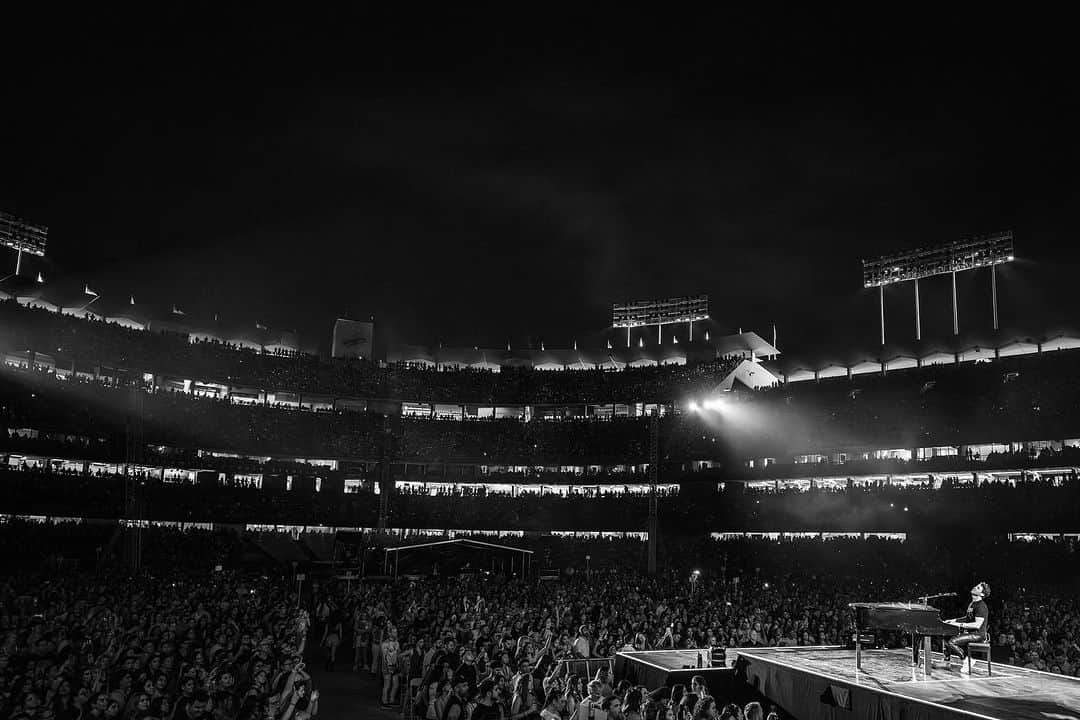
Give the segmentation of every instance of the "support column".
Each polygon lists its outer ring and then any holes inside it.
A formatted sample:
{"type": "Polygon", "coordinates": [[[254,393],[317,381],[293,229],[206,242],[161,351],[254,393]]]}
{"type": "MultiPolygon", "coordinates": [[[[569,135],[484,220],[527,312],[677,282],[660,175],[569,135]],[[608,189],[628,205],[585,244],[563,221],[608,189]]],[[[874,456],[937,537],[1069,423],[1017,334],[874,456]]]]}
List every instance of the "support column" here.
{"type": "Polygon", "coordinates": [[[631,329],[630,325],[627,325],[627,348],[629,349],[631,346],[631,329]]]}
{"type": "Polygon", "coordinates": [[[958,336],[958,323],[957,302],[956,279],[956,273],[954,270],[951,274],[952,304],[953,334],[958,336]]]}
{"type": "Polygon", "coordinates": [[[662,324],[658,324],[658,344],[662,345],[662,324]]]}
{"type": "Polygon", "coordinates": [[[879,285],[880,322],[881,345],[885,346],[885,326],[884,303],[884,285],[879,285]]]}
{"type": "Polygon", "coordinates": [[[649,423],[649,483],[650,487],[648,511],[647,538],[647,570],[650,575],[655,575],[657,568],[658,520],[658,490],[660,453],[659,444],[659,411],[654,411],[649,423]]]}
{"type": "Polygon", "coordinates": [[[18,276],[20,272],[21,267],[22,251],[20,248],[17,252],[17,259],[15,271],[15,275],[18,276]]]}
{"type": "Polygon", "coordinates": [[[996,274],[996,265],[991,265],[992,285],[993,327],[996,332],[999,326],[998,319],[997,291],[996,274]]]}
{"type": "Polygon", "coordinates": [[[689,320],[689,342],[693,343],[693,320],[689,320]]]}
{"type": "Polygon", "coordinates": [[[920,301],[918,277],[914,281],[914,293],[916,340],[921,341],[921,324],[920,301]]]}

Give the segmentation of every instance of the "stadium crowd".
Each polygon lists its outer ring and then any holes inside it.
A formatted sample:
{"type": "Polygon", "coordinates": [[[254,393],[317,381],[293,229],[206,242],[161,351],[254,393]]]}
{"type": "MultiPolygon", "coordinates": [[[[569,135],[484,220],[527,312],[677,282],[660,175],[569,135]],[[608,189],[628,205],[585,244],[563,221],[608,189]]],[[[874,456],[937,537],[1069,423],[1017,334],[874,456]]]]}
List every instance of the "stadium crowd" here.
{"type": "MultiPolygon", "coordinates": [[[[1080,524],[1080,479],[1067,471],[1051,480],[1027,474],[1018,482],[969,483],[964,470],[994,467],[1044,467],[1078,460],[1067,439],[1080,437],[1080,390],[1075,355],[1064,354],[803,384],[753,394],[714,417],[670,414],[660,422],[661,481],[680,485],[660,499],[662,574],[642,574],[644,544],[633,538],[599,541],[534,535],[557,530],[637,532],[646,525],[647,497],[599,490],[568,495],[420,487],[396,490],[388,503],[390,527],[439,531],[513,530],[537,551],[549,579],[449,567],[439,576],[339,582],[327,576],[297,597],[281,547],[303,563],[318,555],[315,542],[269,530],[247,533],[147,527],[140,532],[142,568],[131,576],[116,569],[116,558],[134,532],[119,525],[0,523],[0,720],[308,720],[319,713],[312,672],[370,672],[381,684],[379,701],[433,720],[583,720],[735,718],[761,720],[765,710],[741,697],[713,697],[701,683],[670,689],[630,687],[575,660],[609,657],[620,648],[771,646],[846,643],[851,633],[848,602],[916,598],[920,593],[987,580],[993,585],[990,633],[1001,659],[1027,667],[1080,677],[1080,611],[1072,542],[1006,543],[1004,532],[1061,531],[1080,524]],[[787,464],[743,472],[740,459],[859,444],[905,448],[1048,437],[1057,444],[1040,450],[935,459],[920,466],[947,476],[921,484],[754,489],[736,481],[820,471],[787,464]],[[908,532],[908,542],[861,539],[712,541],[714,531],[908,532]],[[720,467],[691,473],[689,462],[715,459],[720,467]]],[[[155,379],[165,374],[289,392],[433,402],[517,403],[681,402],[714,388],[734,361],[608,372],[437,370],[324,360],[300,353],[256,351],[176,333],[140,331],[0,302],[0,351],[46,350],[69,379],[50,371],[4,368],[0,385],[0,457],[15,459],[0,469],[0,513],[117,519],[131,516],[134,495],[143,520],[373,528],[378,522],[378,480],[446,481],[448,471],[476,481],[482,466],[589,466],[590,478],[563,472],[490,472],[488,482],[616,483],[642,480],[626,468],[649,462],[648,419],[449,420],[241,403],[172,391],[155,379]],[[121,459],[197,468],[182,482],[140,468],[128,479],[116,466],[121,459]],[[20,451],[82,460],[45,466],[15,458],[20,451]],[[341,470],[312,465],[303,458],[340,458],[341,470]]],[[[911,465],[888,460],[828,474],[904,470],[911,465]]]]}
{"type": "MultiPolygon", "coordinates": [[[[909,532],[968,529],[983,533],[990,527],[1002,532],[1063,532],[1080,524],[1080,480],[1056,481],[1031,479],[1013,484],[1003,483],[883,486],[781,491],[748,489],[738,482],[724,485],[690,479],[660,495],[659,516],[663,527],[676,534],[706,534],[719,531],[909,532]]],[[[262,475],[258,481],[224,477],[214,471],[198,473],[199,480],[173,481],[140,472],[133,474],[145,519],[196,522],[264,523],[342,527],[376,527],[379,503],[373,476],[345,490],[346,473],[307,466],[292,473],[280,470],[262,475]]],[[[437,492],[403,485],[393,492],[388,505],[387,526],[396,528],[529,531],[572,530],[638,531],[645,526],[649,497],[614,486],[569,495],[483,492],[467,486],[452,493],[447,487],[437,492]]],[[[133,492],[121,470],[106,471],[27,465],[0,467],[5,492],[0,497],[0,513],[115,519],[126,515],[125,493],[133,492]]]]}
{"type": "MultiPolygon", "coordinates": [[[[393,364],[388,366],[361,360],[324,360],[308,353],[258,350],[207,338],[193,343],[182,322],[170,322],[166,331],[138,330],[99,320],[79,318],[39,308],[25,307],[12,300],[0,301],[0,350],[37,350],[71,368],[121,370],[135,374],[171,375],[250,388],[365,398],[389,398],[415,401],[488,403],[669,402],[711,390],[739,361],[733,358],[688,366],[632,367],[618,371],[586,370],[539,372],[526,368],[503,368],[501,372],[467,368],[434,369],[393,364]]],[[[270,337],[252,327],[238,334],[266,342],[270,337]]]]}
{"type": "MultiPolygon", "coordinates": [[[[7,370],[0,377],[0,421],[8,428],[11,439],[30,449],[43,432],[62,447],[116,456],[138,403],[138,415],[146,444],[227,450],[244,453],[377,459],[388,453],[403,461],[448,462],[514,462],[538,464],[553,457],[575,459],[580,463],[610,464],[645,461],[648,449],[648,420],[644,418],[617,418],[609,421],[573,420],[530,422],[508,419],[453,421],[406,417],[391,418],[375,412],[319,411],[260,405],[247,405],[160,389],[154,391],[122,389],[91,380],[58,380],[51,373],[25,372],[9,375],[7,370]],[[39,437],[20,438],[14,431],[28,429],[39,437]]],[[[715,442],[688,418],[671,416],[662,423],[668,454],[705,456],[717,453],[715,442]]]]}
{"type": "MultiPolygon", "coordinates": [[[[225,570],[193,577],[178,571],[160,556],[151,569],[131,575],[108,571],[97,574],[74,572],[50,574],[19,572],[6,574],[0,585],[0,718],[16,720],[124,720],[167,719],[208,720],[247,719],[304,720],[318,715],[319,695],[303,665],[309,620],[288,593],[288,584],[225,570]]],[[[174,545],[164,557],[181,551],[189,558],[211,545],[207,538],[175,537],[156,538],[174,545]]],[[[43,536],[44,532],[5,528],[0,534],[5,559],[13,545],[26,546],[15,535],[43,536]]]]}
{"type": "MultiPolygon", "coordinates": [[[[717,543],[680,549],[687,554],[679,570],[651,577],[624,566],[539,583],[476,574],[426,579],[416,577],[356,588],[330,586],[320,600],[327,627],[343,628],[342,643],[352,628],[353,671],[369,672],[381,679],[383,704],[411,703],[417,716],[444,718],[449,707],[461,706],[459,717],[528,717],[565,718],[596,703],[608,717],[666,717],[670,705],[675,718],[715,717],[738,698],[712,697],[702,684],[665,690],[635,687],[615,681],[601,662],[584,674],[580,658],[604,658],[627,649],[734,647],[847,644],[851,633],[849,602],[914,597],[930,588],[962,584],[972,577],[993,577],[1000,596],[992,612],[992,632],[1007,661],[1057,673],[1080,674],[1080,648],[1069,633],[1077,608],[1069,587],[1040,585],[1058,575],[1054,564],[1072,559],[1071,546],[989,542],[974,559],[965,548],[925,554],[932,547],[905,547],[896,542],[855,540],[774,542],[760,540],[717,543]],[[688,561],[695,556],[722,559],[697,582],[691,584],[688,561]],[[1028,575],[1000,570],[1028,565],[1028,575]],[[1002,566],[984,559],[990,556],[1012,565],[1002,566]]],[[[887,644],[904,644],[904,638],[889,635],[887,644]]]]}
{"type": "MultiPolygon", "coordinates": [[[[99,718],[305,718],[317,715],[319,699],[311,675],[329,671],[372,673],[381,686],[379,701],[396,708],[409,704],[416,716],[441,718],[572,718],[576,709],[596,706],[593,717],[630,718],[679,717],[753,717],[733,709],[750,698],[712,695],[706,687],[642,688],[615,681],[603,662],[583,666],[577,658],[610,658],[619,649],[773,646],[846,643],[851,630],[847,602],[912,598],[929,589],[970,584],[975,577],[994,583],[990,633],[1006,661],[1056,673],[1080,675],[1075,578],[1061,576],[1060,567],[1075,560],[1073,547],[1062,543],[1010,543],[991,539],[959,547],[849,539],[778,542],[759,540],[687,543],[669,549],[665,572],[650,577],[628,558],[625,541],[590,571],[567,569],[549,581],[471,572],[426,578],[414,576],[346,583],[326,576],[299,599],[282,570],[241,570],[241,539],[227,532],[145,528],[143,570],[129,577],[104,562],[99,573],[58,566],[53,556],[95,540],[86,525],[48,526],[9,521],[0,526],[0,555],[6,576],[0,588],[0,719],[99,718]],[[691,567],[703,569],[700,581],[690,583],[691,567]]],[[[597,552],[595,542],[575,549],[597,552]]]]}

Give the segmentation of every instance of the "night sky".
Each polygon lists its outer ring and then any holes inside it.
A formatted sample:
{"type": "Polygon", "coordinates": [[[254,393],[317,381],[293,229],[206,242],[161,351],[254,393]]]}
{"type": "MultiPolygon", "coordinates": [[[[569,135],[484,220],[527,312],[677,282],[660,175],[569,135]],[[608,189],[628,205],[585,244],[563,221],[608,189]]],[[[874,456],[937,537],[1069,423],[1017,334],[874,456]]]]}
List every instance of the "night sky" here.
{"type": "MultiPolygon", "coordinates": [[[[1015,230],[1018,261],[1000,274],[1002,325],[1037,332],[1080,324],[1077,294],[1077,99],[1072,42],[1021,29],[1010,17],[994,28],[925,17],[909,26],[875,17],[738,18],[725,14],[663,18],[614,12],[585,17],[537,5],[500,18],[480,12],[431,16],[420,6],[394,17],[369,11],[314,17],[207,14],[178,5],[163,16],[97,15],[15,19],[4,31],[0,208],[50,226],[49,259],[27,263],[29,270],[89,283],[98,292],[210,315],[297,329],[309,340],[324,342],[334,316],[375,317],[393,336],[412,342],[501,345],[509,339],[564,346],[609,324],[612,301],[709,293],[713,316],[727,329],[779,330],[781,349],[796,355],[823,346],[873,346],[877,337],[877,295],[861,289],[861,258],[1003,229],[1015,230]]],[[[962,276],[960,314],[964,329],[990,328],[989,278],[985,271],[962,276]]],[[[948,334],[947,279],[924,283],[924,336],[948,334]]],[[[910,286],[890,291],[889,330],[897,340],[913,336],[910,286]]]]}

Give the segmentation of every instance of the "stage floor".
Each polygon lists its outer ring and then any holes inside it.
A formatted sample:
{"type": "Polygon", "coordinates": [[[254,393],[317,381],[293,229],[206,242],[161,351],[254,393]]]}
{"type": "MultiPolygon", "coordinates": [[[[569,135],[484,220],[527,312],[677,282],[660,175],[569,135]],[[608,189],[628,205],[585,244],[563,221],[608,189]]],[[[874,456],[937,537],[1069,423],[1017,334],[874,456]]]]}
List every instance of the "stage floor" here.
{"type": "Polygon", "coordinates": [[[637,651],[619,653],[640,662],[663,670],[674,671],[688,669],[698,669],[699,654],[703,663],[702,669],[710,669],[710,651],[706,649],[697,650],[671,649],[669,650],[637,651]]]}
{"type": "Polygon", "coordinates": [[[672,686],[678,683],[689,685],[694,675],[703,675],[711,685],[719,687],[721,682],[727,685],[734,683],[734,671],[723,666],[711,667],[710,654],[708,649],[700,650],[669,650],[620,652],[615,655],[615,675],[618,680],[626,679],[637,685],[644,685],[652,690],[664,686],[672,686]],[[703,666],[698,668],[699,656],[703,666]]]}
{"type": "MultiPolygon", "coordinates": [[[[972,675],[960,674],[955,660],[952,669],[934,668],[928,678],[921,669],[912,668],[910,650],[863,650],[862,671],[856,671],[854,648],[779,648],[729,649],[729,655],[735,653],[751,662],[772,666],[780,674],[807,673],[829,681],[836,686],[869,691],[892,699],[899,704],[909,701],[936,706],[950,715],[985,718],[991,720],[1046,720],[1050,718],[1080,718],[1080,679],[1040,672],[998,663],[993,663],[993,676],[987,676],[986,662],[976,661],[972,675]]],[[[935,652],[932,656],[940,666],[943,657],[935,652]]]]}

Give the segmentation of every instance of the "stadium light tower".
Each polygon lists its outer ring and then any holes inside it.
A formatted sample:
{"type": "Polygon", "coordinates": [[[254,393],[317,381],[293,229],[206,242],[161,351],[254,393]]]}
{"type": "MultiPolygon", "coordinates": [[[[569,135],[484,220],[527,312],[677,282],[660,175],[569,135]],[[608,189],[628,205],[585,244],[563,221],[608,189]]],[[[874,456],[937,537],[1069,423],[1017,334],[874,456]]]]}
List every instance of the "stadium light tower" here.
{"type": "Polygon", "coordinates": [[[958,335],[958,320],[956,286],[956,273],[986,267],[991,269],[992,314],[994,331],[998,330],[996,265],[1014,261],[1013,232],[1007,232],[978,236],[929,248],[921,248],[880,257],[874,260],[863,260],[863,278],[864,288],[878,287],[879,292],[881,344],[885,345],[884,286],[911,280],[914,285],[916,340],[921,340],[921,312],[919,290],[919,279],[947,274],[951,275],[953,335],[958,335]]]}
{"type": "Polygon", "coordinates": [[[699,295],[655,300],[633,301],[613,305],[613,315],[612,328],[620,328],[625,327],[627,331],[627,348],[631,348],[631,328],[656,325],[658,329],[658,344],[662,344],[662,329],[664,325],[685,322],[689,323],[689,338],[693,340],[693,328],[692,323],[696,320],[708,319],[708,295],[699,295]]]}
{"type": "Polygon", "coordinates": [[[0,212],[0,246],[11,248],[17,251],[16,263],[14,275],[18,275],[21,269],[22,256],[24,252],[44,257],[48,231],[46,226],[36,225],[4,212],[0,212]]]}

